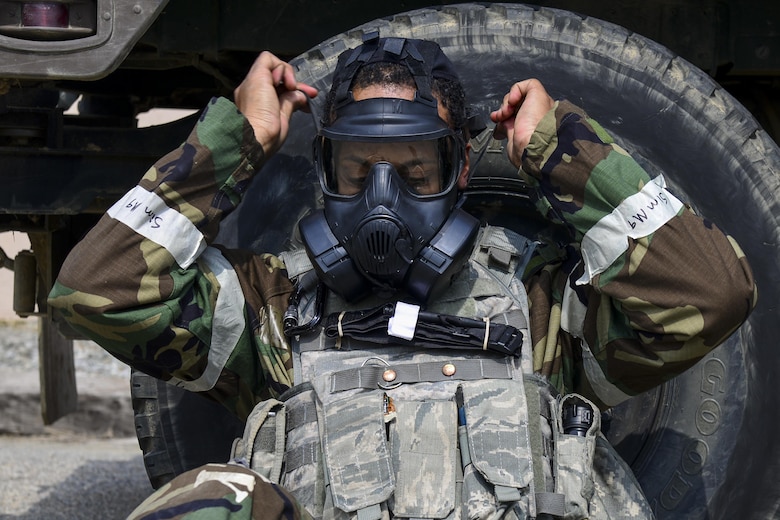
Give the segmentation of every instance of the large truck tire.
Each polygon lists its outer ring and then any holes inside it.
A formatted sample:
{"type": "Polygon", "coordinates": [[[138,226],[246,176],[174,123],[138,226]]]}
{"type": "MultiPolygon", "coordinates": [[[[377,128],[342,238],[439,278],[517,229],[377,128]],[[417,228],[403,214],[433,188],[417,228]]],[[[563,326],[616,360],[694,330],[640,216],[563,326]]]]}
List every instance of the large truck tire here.
{"type": "MultiPolygon", "coordinates": [[[[423,38],[437,41],[459,69],[471,102],[484,114],[499,104],[503,95],[515,81],[531,77],[540,79],[554,98],[568,98],[588,111],[653,175],[663,173],[672,190],[687,204],[735,237],[753,265],[760,293],[758,306],[742,328],[692,369],[656,390],[637,397],[605,413],[605,433],[634,470],[658,517],[694,519],[773,518],[780,508],[780,487],[775,476],[780,465],[779,418],[775,386],[776,374],[780,373],[780,358],[774,351],[780,329],[777,306],[780,294],[780,150],[751,114],[706,74],[658,44],[612,24],[564,11],[511,4],[463,4],[410,12],[371,22],[330,39],[292,61],[299,79],[326,92],[338,53],[361,43],[363,35],[378,29],[381,35],[423,38]]],[[[308,158],[313,128],[309,115],[295,114],[292,133],[278,157],[308,158]]],[[[258,246],[254,239],[261,231],[246,204],[229,218],[237,224],[223,236],[228,245],[258,246]]],[[[280,189],[277,183],[285,176],[261,174],[246,196],[252,199],[280,189]]],[[[502,175],[481,166],[478,176],[502,175]]],[[[159,385],[160,396],[176,389],[159,385]]],[[[186,440],[175,442],[180,449],[186,440]]],[[[222,439],[229,446],[233,438],[222,439]]]]}

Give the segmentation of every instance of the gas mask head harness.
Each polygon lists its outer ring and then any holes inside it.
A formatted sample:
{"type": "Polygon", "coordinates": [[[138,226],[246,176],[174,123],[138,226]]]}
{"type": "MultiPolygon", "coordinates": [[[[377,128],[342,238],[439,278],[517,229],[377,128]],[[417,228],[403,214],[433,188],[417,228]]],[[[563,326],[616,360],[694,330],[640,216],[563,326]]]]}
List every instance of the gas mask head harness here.
{"type": "Polygon", "coordinates": [[[324,207],[303,219],[299,227],[307,253],[319,277],[329,288],[349,301],[359,300],[372,290],[387,298],[399,290],[422,304],[447,285],[468,258],[479,228],[479,221],[461,209],[458,182],[466,158],[465,139],[462,129],[455,130],[439,117],[437,102],[431,91],[432,78],[458,79],[453,66],[435,42],[396,38],[380,38],[374,33],[360,47],[341,53],[334,74],[333,108],[336,114],[332,124],[320,127],[314,142],[314,159],[324,196],[324,207]],[[414,99],[376,98],[355,101],[350,90],[354,78],[360,67],[373,62],[391,62],[407,66],[417,86],[414,99]]]}

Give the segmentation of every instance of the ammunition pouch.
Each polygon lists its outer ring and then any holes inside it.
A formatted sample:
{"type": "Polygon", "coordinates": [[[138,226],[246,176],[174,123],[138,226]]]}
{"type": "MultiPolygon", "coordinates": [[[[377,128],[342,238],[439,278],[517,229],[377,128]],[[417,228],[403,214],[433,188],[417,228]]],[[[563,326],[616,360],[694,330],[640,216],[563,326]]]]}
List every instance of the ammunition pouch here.
{"type": "Polygon", "coordinates": [[[337,373],[313,384],[300,385],[284,396],[284,402],[274,401],[260,404],[249,418],[244,438],[234,446],[234,458],[246,460],[251,468],[286,487],[317,518],[356,518],[367,520],[387,517],[426,518],[616,518],[592,506],[594,496],[594,459],[600,426],[598,409],[583,397],[571,394],[560,398],[544,379],[530,375],[520,378],[457,380],[435,383],[423,381],[403,385],[416,387],[417,399],[394,398],[391,390],[340,390],[332,384],[337,373]],[[573,401],[590,408],[592,420],[583,437],[565,433],[563,410],[573,401]]]}

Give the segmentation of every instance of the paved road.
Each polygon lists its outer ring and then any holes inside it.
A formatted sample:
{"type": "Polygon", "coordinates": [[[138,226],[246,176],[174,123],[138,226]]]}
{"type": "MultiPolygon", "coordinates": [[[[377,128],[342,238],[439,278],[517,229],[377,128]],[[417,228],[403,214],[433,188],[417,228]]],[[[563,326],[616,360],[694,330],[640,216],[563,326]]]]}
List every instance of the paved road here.
{"type": "Polygon", "coordinates": [[[122,519],[152,492],[146,476],[136,438],[97,439],[93,437],[72,435],[26,437],[12,436],[0,436],[0,519],[46,520],[105,520],[122,519]]]}

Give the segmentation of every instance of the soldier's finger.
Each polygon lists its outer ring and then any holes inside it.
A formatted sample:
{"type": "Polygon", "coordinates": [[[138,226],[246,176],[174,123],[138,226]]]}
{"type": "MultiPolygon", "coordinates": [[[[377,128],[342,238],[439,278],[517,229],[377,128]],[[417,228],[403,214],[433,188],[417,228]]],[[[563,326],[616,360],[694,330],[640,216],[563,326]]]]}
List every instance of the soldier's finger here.
{"type": "Polygon", "coordinates": [[[273,54],[267,51],[263,51],[256,59],[247,74],[247,78],[251,78],[255,76],[264,76],[275,69],[284,62],[273,54]]]}
{"type": "Polygon", "coordinates": [[[496,123],[507,122],[514,119],[525,97],[525,85],[528,80],[513,84],[509,91],[504,97],[501,104],[498,109],[491,113],[491,119],[496,123]]]}
{"type": "Polygon", "coordinates": [[[302,91],[297,90],[291,91],[281,94],[279,99],[280,103],[280,113],[286,120],[290,119],[294,111],[302,108],[307,105],[308,100],[305,94],[302,91]]]}
{"type": "Polygon", "coordinates": [[[297,82],[297,89],[303,92],[308,98],[313,98],[317,96],[319,91],[314,87],[302,82],[297,82]]]}
{"type": "Polygon", "coordinates": [[[272,70],[273,85],[281,89],[294,90],[296,82],[292,68],[290,65],[284,62],[279,62],[272,70]]]}
{"type": "Polygon", "coordinates": [[[499,108],[494,111],[490,114],[491,120],[497,124],[493,134],[495,138],[500,139],[508,138],[513,129],[516,116],[523,96],[518,96],[516,91],[514,95],[515,85],[513,85],[509,92],[505,95],[499,108]]]}
{"type": "Polygon", "coordinates": [[[509,94],[506,94],[503,99],[501,104],[498,109],[490,113],[491,120],[496,123],[499,123],[508,119],[512,117],[515,111],[515,107],[510,104],[509,99],[509,94]]]}

